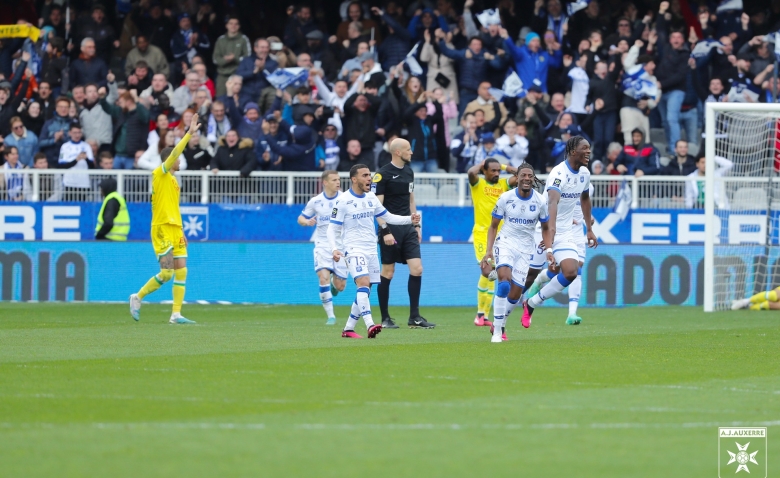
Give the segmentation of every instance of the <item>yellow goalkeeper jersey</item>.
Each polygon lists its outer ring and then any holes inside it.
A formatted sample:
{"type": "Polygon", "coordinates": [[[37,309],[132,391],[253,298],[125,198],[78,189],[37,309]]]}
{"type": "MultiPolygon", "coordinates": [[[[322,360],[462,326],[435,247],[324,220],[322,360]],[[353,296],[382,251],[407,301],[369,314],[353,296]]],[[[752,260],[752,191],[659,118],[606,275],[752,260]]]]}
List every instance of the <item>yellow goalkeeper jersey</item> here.
{"type": "Polygon", "coordinates": [[[153,171],[151,202],[152,202],[152,226],[158,225],[169,224],[181,227],[182,223],[179,207],[180,197],[180,188],[177,180],[170,170],[175,161],[189,142],[190,135],[186,134],[179,142],[164,163],[153,171]]]}
{"type": "Polygon", "coordinates": [[[478,182],[471,186],[471,193],[474,210],[474,231],[485,231],[489,228],[492,221],[492,212],[501,194],[511,189],[509,182],[509,178],[502,178],[495,184],[488,183],[483,177],[479,177],[478,182]]]}

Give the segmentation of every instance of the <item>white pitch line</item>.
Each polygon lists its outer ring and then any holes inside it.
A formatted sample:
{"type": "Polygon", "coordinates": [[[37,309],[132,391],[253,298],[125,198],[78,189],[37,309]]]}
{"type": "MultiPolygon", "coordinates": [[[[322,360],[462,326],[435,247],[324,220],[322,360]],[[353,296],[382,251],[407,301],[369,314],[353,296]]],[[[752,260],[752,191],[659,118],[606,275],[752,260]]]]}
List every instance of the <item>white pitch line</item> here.
{"type": "Polygon", "coordinates": [[[644,423],[640,422],[608,423],[541,423],[519,424],[463,424],[451,423],[447,424],[421,423],[403,424],[381,423],[334,424],[330,423],[309,423],[270,425],[263,423],[181,422],[134,422],[52,423],[37,422],[33,423],[16,423],[6,422],[0,423],[0,429],[10,430],[17,429],[50,429],[86,426],[102,430],[153,429],[223,430],[270,430],[337,431],[375,430],[379,431],[450,430],[520,430],[595,429],[683,429],[731,426],[780,426],[780,419],[771,421],[743,422],[644,423]]]}

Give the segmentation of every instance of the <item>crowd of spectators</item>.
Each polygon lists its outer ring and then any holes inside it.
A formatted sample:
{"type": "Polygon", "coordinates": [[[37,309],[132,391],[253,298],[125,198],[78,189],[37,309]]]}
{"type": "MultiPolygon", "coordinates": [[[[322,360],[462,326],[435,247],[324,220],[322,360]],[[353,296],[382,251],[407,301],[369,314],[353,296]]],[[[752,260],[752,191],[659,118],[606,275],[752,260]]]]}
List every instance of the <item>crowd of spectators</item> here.
{"type": "MultiPolygon", "coordinates": [[[[242,32],[242,18],[218,8],[223,2],[171,0],[118,1],[109,7],[87,0],[71,3],[68,16],[60,0],[22,0],[13,12],[15,22],[41,28],[40,39],[0,37],[0,146],[8,200],[21,198],[22,182],[12,174],[14,169],[153,169],[161,163],[160,152],[183,137],[190,117],[197,113],[204,119],[185,150],[182,169],[239,171],[243,177],[254,171],[346,171],[358,161],[378,168],[390,160],[386,145],[396,137],[408,138],[413,147],[412,168],[417,172],[463,172],[488,157],[516,165],[527,161],[542,173],[564,160],[564,143],[575,134],[592,140],[592,173],[612,175],[690,175],[698,162],[688,149],[699,150],[705,102],[773,102],[774,32],[780,29],[780,2],[757,3],[754,10],[723,9],[705,0],[625,1],[582,0],[573,5],[557,0],[538,0],[527,10],[512,0],[487,1],[461,0],[388,0],[345,1],[339,5],[342,22],[325,22],[321,2],[288,7],[286,24],[276,36],[250,38],[242,32]],[[305,68],[305,79],[282,89],[273,87],[272,75],[286,68],[305,68]],[[511,98],[502,90],[508,77],[522,81],[522,93],[511,98]],[[495,7],[501,20],[479,24],[479,12],[495,7]],[[661,141],[651,141],[651,131],[665,131],[661,141]],[[645,81],[644,90],[630,84],[633,80],[645,81]]],[[[91,184],[75,175],[61,189],[74,200],[91,184]]]]}

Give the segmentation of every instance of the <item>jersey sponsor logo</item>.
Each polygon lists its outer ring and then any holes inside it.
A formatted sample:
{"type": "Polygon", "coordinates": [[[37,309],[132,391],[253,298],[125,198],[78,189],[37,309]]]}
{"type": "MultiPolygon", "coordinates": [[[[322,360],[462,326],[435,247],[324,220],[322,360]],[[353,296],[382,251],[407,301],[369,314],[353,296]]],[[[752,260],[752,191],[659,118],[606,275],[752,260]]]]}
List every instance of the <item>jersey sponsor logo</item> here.
{"type": "Polygon", "coordinates": [[[506,219],[509,223],[516,224],[526,225],[527,224],[534,224],[536,223],[536,219],[532,219],[516,218],[510,217],[506,219]]]}
{"type": "Polygon", "coordinates": [[[556,178],[553,182],[553,186],[556,187],[560,187],[561,183],[561,179],[560,178],[556,178]]]}
{"type": "Polygon", "coordinates": [[[379,182],[382,180],[382,176],[380,173],[376,173],[372,179],[373,182],[379,182]]]}
{"type": "Polygon", "coordinates": [[[352,219],[357,219],[372,218],[373,216],[373,211],[368,211],[370,212],[365,212],[352,215],[352,219]]]}
{"type": "Polygon", "coordinates": [[[331,215],[332,218],[336,218],[338,213],[338,209],[337,208],[333,208],[331,215]]]}
{"type": "Polygon", "coordinates": [[[572,192],[574,193],[563,193],[561,194],[561,198],[571,199],[573,198],[577,198],[581,196],[581,193],[577,192],[572,192]]]}

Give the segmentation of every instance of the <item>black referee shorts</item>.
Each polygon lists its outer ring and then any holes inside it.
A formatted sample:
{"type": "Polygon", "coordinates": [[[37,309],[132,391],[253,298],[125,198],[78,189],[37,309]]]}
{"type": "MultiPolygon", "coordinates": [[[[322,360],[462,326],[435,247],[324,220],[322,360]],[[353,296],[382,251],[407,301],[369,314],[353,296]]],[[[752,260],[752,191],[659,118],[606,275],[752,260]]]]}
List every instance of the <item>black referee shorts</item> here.
{"type": "Polygon", "coordinates": [[[390,246],[385,245],[383,237],[379,237],[382,264],[406,263],[408,259],[421,258],[420,247],[416,228],[411,225],[387,225],[394,237],[397,244],[390,246]]]}

